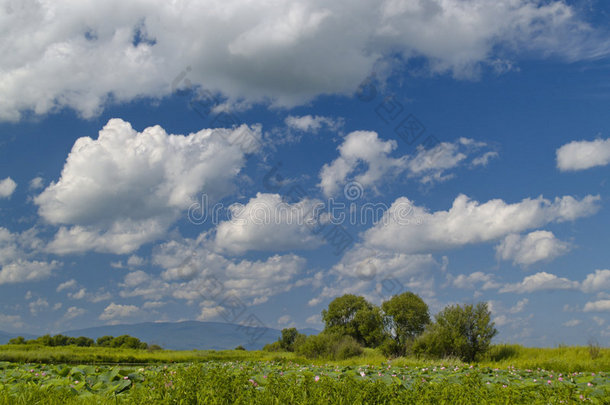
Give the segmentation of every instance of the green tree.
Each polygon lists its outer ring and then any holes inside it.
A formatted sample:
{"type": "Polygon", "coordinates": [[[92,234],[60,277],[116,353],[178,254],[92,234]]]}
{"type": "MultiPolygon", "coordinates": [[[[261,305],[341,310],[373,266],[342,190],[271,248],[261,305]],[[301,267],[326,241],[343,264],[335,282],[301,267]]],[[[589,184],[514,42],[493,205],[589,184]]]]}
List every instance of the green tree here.
{"type": "Polygon", "coordinates": [[[430,323],[430,317],[427,304],[417,295],[411,292],[406,292],[401,294],[393,296],[390,300],[386,301],[382,304],[382,308],[385,315],[384,320],[384,324],[386,332],[395,341],[388,345],[392,354],[399,355],[405,355],[407,344],[424,332],[426,325],[430,323]]]}
{"type": "Polygon", "coordinates": [[[372,347],[378,344],[383,338],[383,325],[381,313],[379,309],[368,302],[363,297],[350,294],[335,298],[329,305],[328,310],[322,310],[322,317],[325,323],[325,331],[327,332],[350,336],[360,343],[372,347]]]}
{"type": "Polygon", "coordinates": [[[280,346],[283,350],[289,351],[293,351],[293,345],[299,333],[296,328],[284,328],[281,332],[281,337],[279,338],[280,346]]]}
{"type": "Polygon", "coordinates": [[[13,344],[18,345],[25,344],[26,342],[25,338],[22,336],[18,336],[18,337],[10,339],[8,343],[9,344],[13,344]]]}
{"type": "Polygon", "coordinates": [[[109,335],[104,335],[106,336],[99,337],[96,342],[96,345],[102,347],[110,347],[110,343],[113,341],[114,337],[109,335]]]}
{"type": "Polygon", "coordinates": [[[475,306],[471,304],[462,306],[456,305],[446,307],[435,317],[436,321],[421,337],[416,344],[415,351],[421,353],[426,353],[441,357],[446,356],[456,356],[467,362],[472,362],[488,350],[492,339],[498,333],[491,319],[491,315],[487,303],[481,302],[475,306]]]}

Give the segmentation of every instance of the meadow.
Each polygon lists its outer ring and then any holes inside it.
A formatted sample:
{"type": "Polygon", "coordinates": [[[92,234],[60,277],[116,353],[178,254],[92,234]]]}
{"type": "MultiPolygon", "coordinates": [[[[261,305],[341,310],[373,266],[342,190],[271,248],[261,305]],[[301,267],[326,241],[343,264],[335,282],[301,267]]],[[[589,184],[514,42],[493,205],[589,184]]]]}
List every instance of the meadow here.
{"type": "Polygon", "coordinates": [[[0,404],[158,403],[167,404],[210,403],[214,404],[237,403],[317,404],[412,403],[581,403],[610,404],[610,349],[602,348],[594,354],[588,347],[528,348],[516,345],[497,345],[478,363],[468,364],[455,359],[434,359],[403,357],[389,360],[375,349],[366,349],[362,356],[339,361],[301,359],[293,353],[233,350],[225,351],[183,351],[64,347],[0,345],[0,404]]]}

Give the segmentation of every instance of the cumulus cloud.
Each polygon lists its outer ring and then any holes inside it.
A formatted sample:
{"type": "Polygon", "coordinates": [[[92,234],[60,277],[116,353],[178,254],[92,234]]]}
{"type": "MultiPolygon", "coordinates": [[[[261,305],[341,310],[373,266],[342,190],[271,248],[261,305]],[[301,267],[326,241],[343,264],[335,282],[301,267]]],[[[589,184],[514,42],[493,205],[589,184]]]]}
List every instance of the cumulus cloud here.
{"type": "Polygon", "coordinates": [[[271,256],[263,260],[241,260],[229,259],[209,248],[209,241],[203,235],[197,240],[186,239],[178,241],[174,240],[161,244],[154,249],[152,261],[154,265],[161,267],[163,271],[160,276],[136,270],[126,275],[121,287],[120,296],[125,297],[141,297],[151,300],[158,300],[169,297],[190,303],[199,302],[205,312],[201,314],[208,319],[223,309],[225,300],[237,297],[245,305],[256,305],[267,301],[270,297],[290,290],[297,284],[296,277],[305,269],[305,260],[293,254],[271,256]]]}
{"type": "Polygon", "coordinates": [[[504,239],[496,248],[497,257],[503,260],[512,260],[514,264],[527,266],[542,260],[551,260],[565,253],[570,249],[568,244],[557,239],[552,232],[546,231],[535,231],[525,235],[511,234],[505,237],[504,239]]]}
{"type": "Polygon", "coordinates": [[[247,204],[235,204],[230,207],[231,215],[231,220],[220,223],[216,228],[215,245],[222,251],[240,254],[250,250],[269,251],[280,251],[302,249],[312,249],[320,246],[322,242],[320,238],[313,234],[305,221],[310,219],[315,207],[316,201],[306,200],[292,204],[285,203],[278,194],[269,194],[257,193],[256,198],[251,198],[247,204]]]}
{"type": "MultiPolygon", "coordinates": [[[[59,180],[50,184],[34,201],[39,207],[39,215],[50,223],[62,225],[48,246],[49,251],[60,254],[90,250],[123,254],[133,251],[143,244],[161,237],[181,213],[195,203],[198,194],[203,193],[213,202],[234,191],[233,180],[245,163],[244,154],[255,150],[242,148],[244,144],[234,140],[247,138],[260,139],[260,127],[252,129],[244,126],[234,129],[206,129],[187,136],[169,135],[159,126],[150,127],[139,133],[123,120],[111,119],[99,133],[98,139],[83,137],[76,141],[66,161],[59,180]]],[[[248,148],[256,148],[257,144],[252,143],[248,148]]]]}
{"type": "Polygon", "coordinates": [[[577,319],[572,319],[567,321],[561,324],[564,326],[567,327],[573,327],[577,326],[581,324],[581,321],[577,319]]]}
{"type": "Polygon", "coordinates": [[[12,195],[15,190],[18,184],[9,177],[6,178],[0,181],[0,198],[8,198],[12,195]]]}
{"type": "Polygon", "coordinates": [[[582,283],[581,287],[583,291],[587,293],[591,293],[601,291],[610,291],[610,270],[601,270],[597,269],[594,273],[588,275],[582,283]]]}
{"type": "Polygon", "coordinates": [[[111,321],[111,323],[115,323],[120,321],[122,319],[132,317],[139,314],[140,310],[137,306],[133,305],[126,305],[116,304],[113,302],[107,306],[99,317],[100,320],[111,321]]]}
{"type": "Polygon", "coordinates": [[[610,138],[605,140],[599,139],[592,141],[574,141],[562,146],[556,151],[557,167],[562,171],[574,171],[587,169],[598,166],[604,166],[610,164],[610,138]]]}
{"type": "Polygon", "coordinates": [[[29,185],[29,189],[32,190],[36,190],[40,189],[44,187],[44,180],[42,177],[38,176],[30,180],[29,185]]]}
{"type": "Polygon", "coordinates": [[[65,315],[64,313],[64,318],[68,320],[84,315],[87,311],[85,309],[72,306],[67,309],[65,315]]]}
{"type": "Polygon", "coordinates": [[[25,282],[42,280],[51,276],[53,270],[61,266],[61,262],[54,260],[44,260],[38,256],[38,251],[42,248],[43,244],[42,240],[37,236],[35,228],[19,233],[11,233],[8,229],[0,227],[0,285],[4,284],[25,282]]]}
{"type": "Polygon", "coordinates": [[[309,305],[314,306],[319,304],[324,300],[347,294],[354,294],[363,296],[372,302],[378,303],[404,291],[413,291],[429,300],[434,297],[435,276],[440,272],[442,266],[429,254],[411,255],[384,250],[373,249],[365,245],[358,244],[344,254],[341,260],[326,273],[318,275],[312,282],[313,287],[321,288],[320,294],[310,300],[309,305]]]}
{"type": "Polygon", "coordinates": [[[610,300],[599,300],[597,301],[587,302],[584,307],[583,311],[586,312],[602,312],[609,311],[610,313],[610,300]]]}
{"type": "Polygon", "coordinates": [[[456,77],[474,77],[482,64],[495,65],[498,59],[495,50],[561,55],[570,59],[593,57],[605,54],[607,49],[605,38],[581,19],[573,8],[560,1],[541,2],[529,0],[413,2],[388,0],[373,3],[343,0],[332,2],[293,0],[258,4],[237,0],[216,3],[211,1],[113,0],[102,2],[83,0],[76,6],[67,0],[50,2],[24,2],[5,4],[0,11],[5,29],[0,44],[4,57],[0,63],[0,120],[17,120],[27,110],[40,114],[70,106],[87,118],[99,113],[107,102],[122,102],[144,97],[163,97],[187,80],[194,85],[205,85],[233,100],[263,101],[282,106],[301,104],[320,94],[351,94],[366,75],[379,63],[389,64],[424,56],[432,73],[450,72],[456,77]],[[186,77],[177,74],[188,71],[186,77]]]}
{"type": "Polygon", "coordinates": [[[467,159],[469,155],[474,153],[487,144],[466,138],[460,138],[454,142],[442,142],[427,150],[421,144],[413,156],[407,155],[396,158],[389,156],[398,146],[395,140],[384,141],[378,137],[378,133],[371,131],[356,131],[347,135],[342,144],[338,147],[339,157],[330,163],[323,166],[320,172],[320,181],[318,185],[327,197],[335,196],[350,176],[362,186],[375,188],[377,184],[382,178],[406,172],[409,177],[417,178],[421,182],[425,184],[447,180],[453,176],[445,171],[457,167],[467,159]],[[366,165],[366,170],[359,170],[361,165],[366,165]]]}
{"type": "Polygon", "coordinates": [[[540,272],[533,275],[525,277],[522,282],[513,284],[508,284],[502,287],[498,292],[505,293],[529,293],[546,290],[565,290],[576,289],[580,286],[578,282],[569,280],[569,279],[556,276],[556,275],[545,272],[540,272]]]}
{"type": "Polygon", "coordinates": [[[465,289],[475,289],[479,284],[481,290],[485,290],[498,288],[500,286],[494,279],[494,275],[481,272],[475,272],[468,275],[461,274],[456,277],[452,278],[452,283],[454,287],[465,289]]]}
{"type": "Polygon", "coordinates": [[[460,247],[464,245],[495,240],[510,234],[542,226],[549,223],[569,221],[582,217],[593,215],[599,209],[598,202],[601,197],[589,195],[580,200],[571,196],[557,197],[552,201],[541,196],[535,199],[527,198],[517,203],[509,204],[497,198],[484,203],[475,202],[465,195],[459,195],[449,210],[430,213],[424,208],[418,207],[405,197],[401,197],[395,200],[378,224],[364,232],[364,239],[369,246],[390,248],[407,253],[427,252],[435,250],[460,247]]]}
{"type": "Polygon", "coordinates": [[[337,130],[342,124],[342,120],[338,120],[328,117],[315,115],[295,116],[289,115],[291,116],[286,117],[284,121],[286,125],[290,128],[305,132],[317,133],[322,127],[326,127],[331,130],[337,130]]]}

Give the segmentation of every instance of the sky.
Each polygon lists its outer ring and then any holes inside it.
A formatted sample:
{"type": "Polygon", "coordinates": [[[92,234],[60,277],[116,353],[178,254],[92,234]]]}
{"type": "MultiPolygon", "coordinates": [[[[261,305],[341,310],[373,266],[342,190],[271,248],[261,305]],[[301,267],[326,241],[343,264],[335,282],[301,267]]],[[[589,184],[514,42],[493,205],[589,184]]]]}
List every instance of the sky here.
{"type": "Polygon", "coordinates": [[[405,290],[421,295],[434,315],[447,305],[488,302],[499,334],[494,341],[537,346],[610,342],[610,195],[607,181],[610,170],[610,48],[609,5],[603,1],[465,0],[304,1],[290,0],[254,3],[243,1],[21,1],[1,0],[0,5],[0,293],[0,331],[40,334],[108,324],[192,320],[225,322],[274,328],[323,328],[320,313],[333,298],[347,293],[361,295],[376,305],[405,290]]]}

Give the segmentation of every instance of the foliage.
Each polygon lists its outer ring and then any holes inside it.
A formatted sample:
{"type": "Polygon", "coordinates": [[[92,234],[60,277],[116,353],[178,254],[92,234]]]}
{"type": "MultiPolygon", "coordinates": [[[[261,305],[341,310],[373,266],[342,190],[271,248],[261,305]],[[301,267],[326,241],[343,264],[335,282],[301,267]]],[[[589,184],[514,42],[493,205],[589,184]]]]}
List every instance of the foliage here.
{"type": "Polygon", "coordinates": [[[322,318],[325,323],[325,332],[341,335],[346,335],[352,337],[361,344],[370,347],[374,347],[380,343],[383,339],[383,325],[381,312],[379,308],[372,305],[363,297],[350,294],[346,294],[336,298],[329,304],[328,310],[322,310],[322,318]]]}
{"type": "Polygon", "coordinates": [[[34,403],[55,404],[152,404],[161,403],[270,404],[353,404],[376,403],[396,404],[463,403],[495,404],[499,403],[522,404],[575,403],[608,404],[610,396],[610,375],[603,372],[581,372],[559,373],[547,370],[518,369],[511,366],[503,369],[463,365],[435,364],[407,367],[393,363],[384,363],[377,366],[351,366],[317,365],[289,362],[262,361],[226,362],[141,366],[74,366],[60,365],[0,363],[0,404],[30,404],[34,403]]]}
{"type": "Polygon", "coordinates": [[[297,349],[297,353],[310,359],[323,358],[335,360],[341,360],[360,355],[363,351],[362,347],[354,338],[350,336],[327,332],[324,332],[318,335],[309,336],[297,349]]]}
{"type": "Polygon", "coordinates": [[[382,350],[386,353],[398,356],[405,354],[408,343],[421,334],[424,330],[426,325],[430,323],[430,317],[427,304],[417,295],[411,292],[405,292],[401,294],[393,296],[390,300],[386,301],[381,305],[384,313],[384,325],[387,334],[393,338],[394,342],[384,341],[382,350]]]}
{"type": "Polygon", "coordinates": [[[447,307],[435,316],[436,322],[430,325],[426,331],[415,343],[413,349],[415,353],[432,355],[437,357],[456,356],[465,361],[470,362],[474,361],[486,352],[491,344],[491,339],[498,333],[491,319],[491,314],[486,303],[480,302],[476,306],[470,305],[461,306],[455,305],[447,307]]]}
{"type": "MultiPolygon", "coordinates": [[[[10,340],[8,344],[17,345],[25,344],[30,345],[39,345],[52,347],[69,346],[73,345],[81,347],[90,347],[97,346],[102,347],[143,349],[147,349],[148,345],[137,338],[127,335],[123,335],[118,337],[108,336],[104,336],[97,339],[97,342],[90,338],[82,336],[78,337],[70,337],[59,334],[52,336],[47,334],[34,339],[26,340],[21,336],[10,340]]],[[[156,345],[156,350],[161,349],[160,346],[156,345]]]]}

